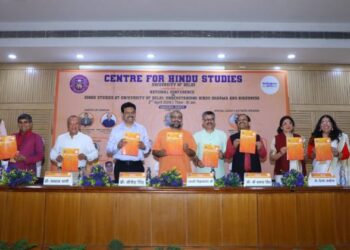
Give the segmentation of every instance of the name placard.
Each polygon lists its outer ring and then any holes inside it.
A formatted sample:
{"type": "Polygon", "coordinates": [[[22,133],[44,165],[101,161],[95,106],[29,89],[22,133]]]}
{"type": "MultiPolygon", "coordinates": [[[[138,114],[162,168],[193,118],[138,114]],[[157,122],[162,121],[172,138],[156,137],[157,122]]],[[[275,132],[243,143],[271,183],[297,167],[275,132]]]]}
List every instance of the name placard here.
{"type": "Polygon", "coordinates": [[[244,187],[262,187],[272,186],[272,181],[270,173],[245,173],[244,180],[244,187]]]}
{"type": "Polygon", "coordinates": [[[186,186],[191,187],[213,187],[214,185],[214,178],[212,173],[188,173],[187,177],[187,181],[186,186]]]}
{"type": "Polygon", "coordinates": [[[46,171],[45,173],[43,185],[54,186],[72,186],[77,184],[78,180],[78,172],[66,172],[50,171],[46,171]]]}
{"type": "Polygon", "coordinates": [[[337,186],[336,177],[330,173],[310,173],[308,180],[308,186],[314,187],[321,186],[337,186]]]}
{"type": "Polygon", "coordinates": [[[145,187],[146,185],[146,177],[145,173],[135,172],[120,172],[119,181],[118,186],[133,187],[145,187]]]}

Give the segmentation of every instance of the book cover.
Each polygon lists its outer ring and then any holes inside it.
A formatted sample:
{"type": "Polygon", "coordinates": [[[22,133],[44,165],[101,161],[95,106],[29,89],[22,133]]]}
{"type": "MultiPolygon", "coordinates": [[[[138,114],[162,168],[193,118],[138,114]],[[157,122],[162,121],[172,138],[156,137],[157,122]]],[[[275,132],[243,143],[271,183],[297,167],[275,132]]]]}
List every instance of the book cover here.
{"type": "Polygon", "coordinates": [[[301,137],[287,137],[287,160],[302,160],[304,159],[304,155],[303,140],[301,137]]]}
{"type": "Polygon", "coordinates": [[[62,171],[65,172],[77,172],[78,170],[78,161],[79,149],[77,148],[64,148],[62,151],[62,155],[63,159],[62,164],[62,171]]]}
{"type": "Polygon", "coordinates": [[[202,161],[205,167],[217,168],[218,167],[219,155],[220,147],[217,145],[208,144],[204,144],[203,151],[203,157],[202,161]]]}
{"type": "Polygon", "coordinates": [[[316,160],[321,161],[333,160],[333,155],[331,147],[331,142],[330,138],[315,138],[314,140],[315,144],[315,148],[316,160]]]}
{"type": "Polygon", "coordinates": [[[134,156],[138,156],[139,148],[140,135],[139,133],[129,132],[125,132],[124,135],[124,139],[127,143],[126,144],[122,149],[122,154],[125,155],[134,156]]]}
{"type": "Polygon", "coordinates": [[[14,136],[0,136],[0,160],[14,158],[17,152],[17,148],[16,137],[14,136]]]}
{"type": "Polygon", "coordinates": [[[256,152],[256,132],[251,130],[241,130],[240,133],[240,141],[239,152],[244,153],[255,154],[256,152]]]}
{"type": "Polygon", "coordinates": [[[166,144],[165,149],[168,155],[182,155],[183,153],[183,136],[182,132],[167,132],[166,137],[166,144]]]}

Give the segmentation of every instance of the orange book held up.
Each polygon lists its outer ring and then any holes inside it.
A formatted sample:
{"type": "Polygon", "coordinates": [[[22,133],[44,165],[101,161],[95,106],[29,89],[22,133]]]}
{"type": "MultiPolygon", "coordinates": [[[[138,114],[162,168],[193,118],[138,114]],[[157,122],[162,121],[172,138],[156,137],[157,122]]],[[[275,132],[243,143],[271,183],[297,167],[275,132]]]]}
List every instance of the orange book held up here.
{"type": "Polygon", "coordinates": [[[124,139],[127,143],[125,145],[122,149],[122,154],[125,155],[134,156],[138,156],[139,148],[140,135],[139,133],[129,132],[125,132],[124,135],[124,139]]]}
{"type": "Polygon", "coordinates": [[[77,148],[64,148],[62,152],[63,161],[62,164],[62,171],[65,172],[77,172],[78,170],[78,161],[79,149],[77,148]]]}
{"type": "Polygon", "coordinates": [[[17,152],[17,145],[15,136],[0,136],[0,160],[9,159],[14,158],[17,152]]]}
{"type": "Polygon", "coordinates": [[[287,160],[302,160],[304,159],[304,155],[303,140],[301,137],[287,137],[287,160]]]}
{"type": "Polygon", "coordinates": [[[203,151],[203,157],[202,161],[204,166],[207,167],[216,168],[218,167],[219,153],[220,148],[218,145],[204,144],[203,151]]]}
{"type": "Polygon", "coordinates": [[[315,146],[316,160],[321,161],[333,160],[333,155],[331,147],[331,142],[330,138],[314,138],[315,146]]]}
{"type": "Polygon", "coordinates": [[[240,141],[239,152],[244,153],[255,154],[256,152],[256,132],[251,130],[241,130],[240,133],[240,141]]]}
{"type": "Polygon", "coordinates": [[[182,155],[183,153],[183,136],[182,132],[167,132],[166,137],[166,144],[165,149],[167,153],[167,155],[182,155]]]}

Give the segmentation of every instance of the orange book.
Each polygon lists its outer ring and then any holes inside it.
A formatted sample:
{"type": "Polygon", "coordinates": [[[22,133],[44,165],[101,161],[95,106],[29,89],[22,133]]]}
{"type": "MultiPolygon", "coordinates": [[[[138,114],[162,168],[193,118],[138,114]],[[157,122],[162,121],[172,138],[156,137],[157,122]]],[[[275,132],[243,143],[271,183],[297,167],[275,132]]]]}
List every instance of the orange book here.
{"type": "Polygon", "coordinates": [[[218,167],[219,153],[220,147],[216,145],[206,144],[204,144],[203,151],[203,157],[202,161],[204,165],[204,166],[209,167],[216,168],[218,167]]]}
{"type": "Polygon", "coordinates": [[[63,161],[62,164],[62,171],[71,172],[77,172],[78,170],[78,161],[79,149],[75,148],[64,148],[62,152],[63,161]]]}
{"type": "Polygon", "coordinates": [[[183,153],[183,136],[182,132],[167,132],[166,137],[166,144],[165,149],[167,153],[167,155],[182,155],[183,153]]]}
{"type": "Polygon", "coordinates": [[[331,160],[333,159],[333,155],[331,147],[331,142],[330,138],[314,138],[315,146],[316,160],[321,161],[331,160]]]}
{"type": "Polygon", "coordinates": [[[17,152],[17,148],[16,137],[14,136],[0,136],[0,160],[14,158],[17,152]]]}
{"type": "Polygon", "coordinates": [[[256,152],[256,132],[251,130],[241,130],[240,133],[240,141],[239,152],[244,153],[255,154],[256,152]]]}
{"type": "Polygon", "coordinates": [[[134,156],[138,156],[139,148],[140,135],[139,133],[129,132],[125,132],[124,135],[124,139],[127,143],[126,144],[122,149],[122,154],[125,155],[134,156]]]}
{"type": "Polygon", "coordinates": [[[301,137],[287,137],[287,160],[302,160],[304,159],[304,155],[303,140],[301,137]]]}

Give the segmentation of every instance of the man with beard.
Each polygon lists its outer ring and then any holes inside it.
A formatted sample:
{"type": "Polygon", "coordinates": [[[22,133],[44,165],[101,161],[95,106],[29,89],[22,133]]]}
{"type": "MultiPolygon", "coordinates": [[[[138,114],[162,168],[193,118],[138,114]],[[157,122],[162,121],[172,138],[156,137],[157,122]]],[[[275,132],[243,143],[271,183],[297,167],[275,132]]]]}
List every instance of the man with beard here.
{"type": "Polygon", "coordinates": [[[170,128],[162,129],[158,134],[154,144],[152,153],[155,157],[159,159],[159,172],[160,174],[169,170],[176,168],[179,172],[185,181],[187,177],[187,173],[192,172],[190,163],[191,159],[195,157],[197,147],[193,137],[191,133],[183,129],[182,130],[183,122],[183,116],[181,112],[177,110],[170,112],[170,128]],[[181,147],[176,153],[171,152],[171,145],[170,139],[172,135],[178,138],[177,142],[172,141],[181,147]]]}
{"type": "Polygon", "coordinates": [[[240,138],[240,130],[250,130],[250,122],[251,120],[249,116],[245,114],[238,114],[237,116],[236,123],[239,131],[235,134],[231,135],[227,142],[225,157],[227,161],[232,162],[232,167],[231,172],[238,173],[242,181],[244,178],[244,172],[261,172],[261,166],[260,161],[265,160],[267,154],[266,149],[259,135],[256,135],[256,149],[254,154],[244,153],[239,152],[240,138]]]}
{"type": "Polygon", "coordinates": [[[215,128],[216,123],[215,122],[215,113],[211,111],[205,111],[202,115],[202,124],[203,130],[199,131],[194,134],[194,138],[197,145],[197,156],[194,162],[197,167],[196,170],[197,173],[210,173],[214,169],[216,178],[220,178],[224,176],[226,171],[224,165],[224,153],[226,149],[227,138],[226,134],[222,131],[215,128]],[[203,163],[203,157],[204,149],[205,145],[210,145],[215,147],[219,147],[218,156],[219,160],[218,165],[214,166],[209,166],[205,167],[203,163]]]}
{"type": "Polygon", "coordinates": [[[120,172],[145,172],[143,164],[144,156],[146,154],[150,151],[150,143],[148,135],[146,130],[144,126],[135,122],[136,114],[136,105],[130,102],[125,102],[127,103],[122,104],[121,109],[123,122],[116,127],[112,129],[107,146],[107,154],[112,156],[115,161],[114,174],[115,178],[115,182],[119,182],[119,176],[120,172]],[[123,149],[128,143],[126,139],[126,133],[130,133],[137,134],[139,138],[137,154],[133,155],[126,153],[123,149]]]}

